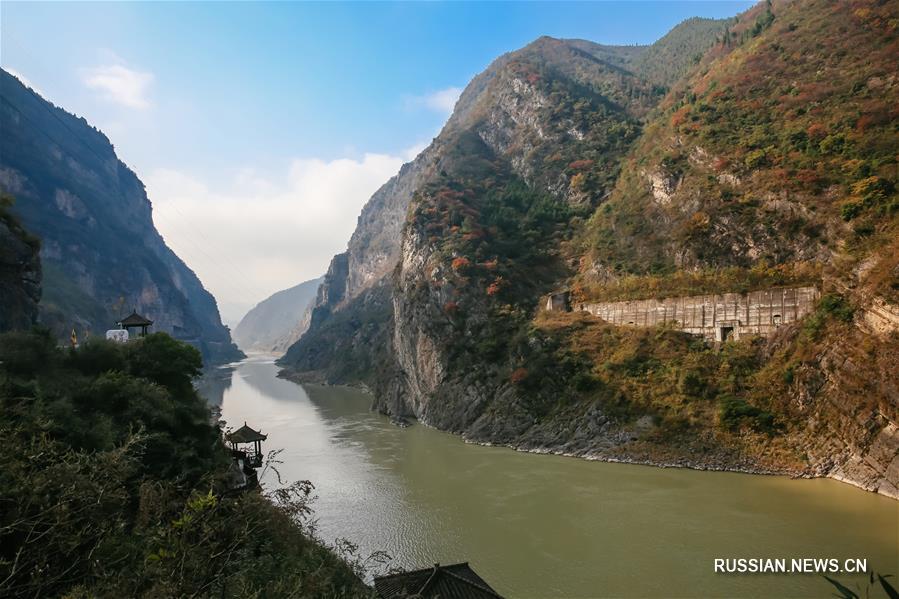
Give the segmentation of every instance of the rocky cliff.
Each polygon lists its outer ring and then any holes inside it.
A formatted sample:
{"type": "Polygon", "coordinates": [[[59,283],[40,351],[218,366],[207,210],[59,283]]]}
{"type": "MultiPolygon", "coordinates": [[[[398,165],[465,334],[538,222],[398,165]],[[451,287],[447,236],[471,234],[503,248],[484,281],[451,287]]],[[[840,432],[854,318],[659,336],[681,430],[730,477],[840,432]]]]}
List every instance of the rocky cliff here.
{"type": "Polygon", "coordinates": [[[0,305],[3,309],[0,313],[0,332],[28,329],[36,323],[38,315],[38,305],[41,295],[41,266],[39,254],[40,244],[39,240],[26,232],[11,212],[12,198],[0,197],[0,305]]]}
{"type": "Polygon", "coordinates": [[[318,297],[310,329],[282,361],[294,377],[335,382],[364,382],[374,391],[377,410],[412,417],[476,441],[617,460],[806,475],[829,475],[893,496],[899,495],[899,462],[894,431],[899,415],[899,401],[892,376],[898,340],[886,317],[899,301],[895,131],[897,80],[891,56],[898,50],[895,3],[764,2],[731,22],[687,21],[650,48],[601,46],[584,41],[543,38],[498,60],[468,85],[440,136],[406,171],[401,193],[385,192],[369,204],[353,239],[370,240],[381,217],[401,236],[383,238],[369,256],[364,242],[335,260],[318,297]],[[712,346],[673,327],[622,328],[583,313],[542,313],[540,299],[555,289],[569,288],[575,303],[732,293],[789,286],[814,287],[821,298],[810,314],[771,335],[712,346]]]}
{"type": "Polygon", "coordinates": [[[260,302],[243,317],[233,332],[233,338],[244,351],[282,352],[299,339],[308,327],[311,315],[311,304],[323,279],[321,277],[278,292],[260,302]]]}
{"type": "Polygon", "coordinates": [[[207,361],[220,362],[239,358],[242,354],[232,343],[228,329],[222,325],[214,298],[205,290],[196,276],[166,245],[152,223],[151,206],[142,183],[132,171],[118,159],[109,140],[87,122],[51,104],[4,71],[0,73],[0,125],[4,134],[0,140],[0,190],[16,198],[15,209],[26,229],[41,239],[44,286],[40,307],[40,322],[65,339],[74,327],[82,340],[87,335],[102,335],[116,320],[134,309],[155,321],[154,330],[166,331],[199,347],[207,361]]]}

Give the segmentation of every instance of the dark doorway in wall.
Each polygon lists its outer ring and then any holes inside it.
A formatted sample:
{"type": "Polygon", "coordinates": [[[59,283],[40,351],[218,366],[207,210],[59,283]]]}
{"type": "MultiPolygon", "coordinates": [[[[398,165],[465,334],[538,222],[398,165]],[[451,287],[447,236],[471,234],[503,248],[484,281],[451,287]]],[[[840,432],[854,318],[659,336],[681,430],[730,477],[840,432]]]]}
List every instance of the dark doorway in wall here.
{"type": "Polygon", "coordinates": [[[720,338],[722,342],[728,341],[733,337],[734,327],[721,327],[720,332],[720,338]]]}
{"type": "Polygon", "coordinates": [[[781,315],[779,314],[774,314],[773,317],[773,323],[775,327],[779,327],[781,323],[781,315]]]}

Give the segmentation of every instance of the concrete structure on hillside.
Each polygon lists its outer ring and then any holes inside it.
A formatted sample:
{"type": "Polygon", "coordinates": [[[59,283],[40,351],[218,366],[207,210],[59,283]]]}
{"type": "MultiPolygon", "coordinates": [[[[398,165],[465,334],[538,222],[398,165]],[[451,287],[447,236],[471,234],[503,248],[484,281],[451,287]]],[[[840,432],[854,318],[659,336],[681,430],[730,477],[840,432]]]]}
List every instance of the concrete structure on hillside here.
{"type": "Polygon", "coordinates": [[[547,298],[545,309],[548,311],[562,311],[566,312],[571,311],[570,298],[570,292],[566,290],[552,293],[547,298]]]}
{"type": "Polygon", "coordinates": [[[821,293],[814,287],[793,287],[755,291],[744,294],[733,293],[612,302],[588,302],[576,305],[576,309],[588,312],[610,323],[618,325],[649,326],[667,324],[689,333],[702,336],[710,342],[720,342],[752,335],[770,336],[781,326],[798,320],[813,310],[821,293]]]}

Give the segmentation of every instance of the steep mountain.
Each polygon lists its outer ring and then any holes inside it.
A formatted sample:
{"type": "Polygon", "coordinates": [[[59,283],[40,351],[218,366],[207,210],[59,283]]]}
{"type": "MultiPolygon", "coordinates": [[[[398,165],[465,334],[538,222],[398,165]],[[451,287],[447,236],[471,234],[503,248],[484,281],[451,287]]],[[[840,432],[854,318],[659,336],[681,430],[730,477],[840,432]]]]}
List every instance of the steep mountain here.
{"type": "Polygon", "coordinates": [[[10,210],[12,203],[10,198],[0,197],[0,304],[3,308],[0,314],[0,332],[28,329],[38,320],[38,305],[41,295],[41,266],[39,254],[40,241],[26,232],[10,210]]]}
{"type": "Polygon", "coordinates": [[[726,19],[710,19],[695,17],[687,20],[678,25],[634,59],[631,68],[654,84],[667,89],[686,75],[689,69],[700,61],[705,53],[715,42],[717,37],[725,34],[731,21],[726,19]]]}
{"type": "Polygon", "coordinates": [[[43,264],[43,294],[40,305],[40,322],[64,338],[75,328],[81,339],[87,334],[97,335],[114,326],[114,322],[134,309],[155,321],[154,330],[165,331],[198,347],[208,361],[219,362],[240,358],[241,352],[232,344],[228,329],[222,325],[214,298],[205,290],[196,276],[166,245],[152,223],[151,206],[142,183],[132,171],[118,159],[109,140],[86,121],[52,105],[4,71],[0,73],[0,129],[0,190],[16,199],[14,210],[27,230],[41,239],[40,257],[43,264]]]}
{"type": "Polygon", "coordinates": [[[298,340],[308,327],[311,310],[310,306],[323,279],[321,278],[303,282],[291,288],[277,292],[252,308],[241,320],[233,332],[234,341],[244,350],[270,351],[288,347],[298,340]]]}
{"type": "Polygon", "coordinates": [[[702,467],[831,476],[899,497],[899,390],[891,373],[899,370],[899,237],[896,233],[897,121],[897,5],[874,1],[838,3],[815,1],[762,3],[732,21],[689,20],[648,48],[602,46],[579,40],[542,39],[498,59],[468,85],[440,136],[366,205],[347,253],[336,256],[317,296],[309,330],[281,360],[293,379],[364,383],[373,390],[375,408],[392,415],[409,416],[476,441],[601,458],[702,467]],[[777,313],[773,333],[711,344],[680,329],[677,318],[659,326],[614,325],[577,308],[612,301],[732,293],[737,298],[790,286],[810,290],[810,313],[782,326],[777,313]],[[561,309],[543,309],[554,291],[561,309]]]}
{"type": "Polygon", "coordinates": [[[893,372],[899,369],[899,246],[897,182],[899,79],[894,58],[899,50],[899,5],[880,2],[777,2],[759,4],[729,28],[689,77],[673,86],[624,163],[614,192],[583,230],[583,255],[573,288],[576,301],[627,299],[768,288],[793,284],[815,284],[825,293],[817,311],[803,323],[768,342],[744,347],[743,364],[731,363],[723,373],[713,360],[691,356],[695,379],[717,403],[672,406],[669,399],[648,400],[695,434],[697,420],[741,414],[735,428],[750,428],[734,446],[755,463],[799,473],[825,474],[894,496],[899,495],[899,392],[893,372]],[[773,432],[759,420],[774,419],[773,432]]]}
{"type": "MultiPolygon", "coordinates": [[[[571,204],[579,204],[583,215],[589,214],[589,196],[614,179],[603,168],[614,171],[615,153],[637,134],[636,114],[645,113],[652,102],[651,86],[620,67],[643,50],[635,47],[606,47],[579,40],[569,43],[542,37],[525,49],[503,56],[468,85],[444,130],[427,149],[376,192],[364,208],[346,253],[334,257],[313,309],[310,329],[283,359],[286,364],[303,362],[299,370],[319,373],[330,368],[334,370],[326,379],[345,380],[336,371],[358,373],[361,363],[379,364],[384,361],[393,309],[389,278],[401,255],[402,233],[414,195],[425,186],[449,177],[449,171],[462,170],[469,179],[484,176],[487,184],[513,177],[522,181],[535,174],[558,197],[571,195],[571,204]],[[578,147],[593,147],[601,163],[594,169],[590,160],[573,166],[584,170],[577,187],[568,190],[564,173],[575,151],[548,152],[562,139],[571,138],[578,147]],[[566,106],[558,111],[558,121],[545,131],[537,123],[537,111],[549,115],[558,108],[550,102],[566,106]],[[606,130],[594,126],[595,138],[586,139],[583,130],[602,120],[612,125],[606,130]],[[353,356],[353,367],[346,369],[345,356],[353,356]],[[494,162],[493,147],[504,157],[494,162]],[[576,105],[575,99],[586,93],[584,100],[576,105]],[[609,144],[608,156],[602,144],[609,144]]],[[[393,370],[379,367],[371,370],[383,375],[393,370]]]]}

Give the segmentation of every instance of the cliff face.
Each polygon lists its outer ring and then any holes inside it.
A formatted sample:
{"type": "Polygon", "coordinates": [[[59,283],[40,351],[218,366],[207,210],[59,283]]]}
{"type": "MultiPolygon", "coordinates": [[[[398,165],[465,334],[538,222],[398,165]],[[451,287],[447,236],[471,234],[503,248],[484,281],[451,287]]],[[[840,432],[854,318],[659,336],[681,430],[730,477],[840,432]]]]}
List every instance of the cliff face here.
{"type": "MultiPolygon", "coordinates": [[[[601,194],[612,178],[604,169],[614,170],[615,157],[598,148],[595,153],[601,161],[575,189],[568,188],[567,158],[577,150],[553,154],[551,150],[569,139],[578,149],[607,143],[619,152],[636,133],[635,116],[614,102],[632,94],[640,96],[633,104],[635,114],[645,110],[651,100],[649,86],[618,66],[641,52],[640,48],[609,48],[581,41],[566,43],[543,37],[524,50],[501,57],[467,87],[446,127],[431,145],[372,196],[362,212],[346,253],[334,258],[313,308],[309,330],[284,358],[283,364],[296,366],[295,370],[320,372],[320,366],[342,361],[339,355],[326,359],[334,347],[332,327],[345,329],[357,323],[370,322],[380,333],[352,334],[347,342],[358,352],[391,353],[394,301],[383,301],[384,288],[392,287],[391,277],[401,257],[401,243],[414,195],[440,181],[448,181],[458,171],[466,180],[482,176],[492,180],[534,177],[545,191],[588,210],[592,198],[601,194]],[[582,132],[593,122],[606,120],[621,127],[610,132],[596,128],[598,140],[582,132]],[[540,125],[554,112],[553,103],[565,102],[569,112],[551,126],[540,125]],[[573,98],[581,85],[590,86],[586,101],[575,109],[573,98]],[[317,367],[296,357],[301,354],[315,357],[317,367]],[[336,311],[345,314],[339,325],[330,321],[336,311]],[[568,74],[563,78],[550,77],[556,68],[568,74]],[[355,312],[365,312],[365,318],[346,316],[355,312]],[[385,319],[376,323],[369,320],[374,316],[385,319]],[[563,81],[565,85],[556,89],[550,86],[563,81]],[[613,101],[601,94],[608,89],[613,101]],[[541,165],[551,162],[549,171],[541,165]]],[[[328,380],[346,382],[342,378],[331,376],[328,380]]]]}
{"type": "Polygon", "coordinates": [[[152,223],[151,205],[139,178],[118,159],[107,137],[84,121],[45,101],[6,72],[0,72],[2,139],[0,143],[0,189],[16,199],[15,210],[27,229],[40,238],[45,290],[40,304],[40,321],[61,337],[66,337],[74,327],[82,339],[85,334],[102,335],[119,318],[134,309],[155,321],[154,328],[199,346],[206,360],[217,362],[239,358],[241,354],[232,343],[228,329],[222,325],[214,298],[205,290],[196,276],[166,245],[152,223]]]}
{"type": "Polygon", "coordinates": [[[0,315],[0,332],[12,330],[26,330],[36,323],[38,315],[38,305],[41,295],[41,266],[39,254],[40,245],[39,240],[26,232],[10,211],[11,201],[0,197],[0,306],[4,307],[0,315]]]}
{"type": "Polygon", "coordinates": [[[409,416],[476,441],[601,458],[713,468],[833,476],[895,497],[899,492],[899,461],[895,431],[899,409],[890,356],[896,355],[897,256],[894,106],[897,84],[890,57],[898,49],[895,4],[808,2],[761,4],[729,23],[689,20],[650,48],[618,48],[546,38],[499,59],[468,85],[444,130],[408,171],[402,195],[374,197],[353,239],[369,239],[385,205],[394,231],[402,207],[404,222],[394,244],[387,238],[367,259],[365,243],[336,259],[319,295],[310,329],[282,361],[295,376],[335,382],[363,382],[373,389],[377,410],[409,416]],[[804,317],[771,330],[770,338],[748,338],[714,347],[671,326],[620,327],[584,313],[543,313],[538,308],[553,289],[569,288],[574,304],[763,291],[777,287],[811,287],[820,300],[804,317]],[[820,51],[821,38],[840,51],[820,51]]]}
{"type": "Polygon", "coordinates": [[[283,351],[297,340],[308,329],[311,304],[316,295],[317,289],[324,278],[319,278],[301,283],[289,289],[280,291],[259,303],[244,316],[233,332],[234,341],[244,350],[266,351],[283,351]]]}

